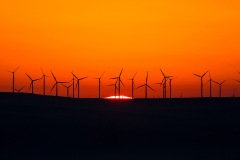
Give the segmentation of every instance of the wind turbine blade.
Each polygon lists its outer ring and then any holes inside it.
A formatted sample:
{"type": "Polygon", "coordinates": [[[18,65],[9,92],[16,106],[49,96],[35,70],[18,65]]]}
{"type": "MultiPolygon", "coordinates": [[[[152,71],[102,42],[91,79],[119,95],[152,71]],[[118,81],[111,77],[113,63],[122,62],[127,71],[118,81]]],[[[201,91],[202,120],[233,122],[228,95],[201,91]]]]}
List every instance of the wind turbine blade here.
{"type": "Polygon", "coordinates": [[[220,83],[221,84],[222,84],[226,82],[228,80],[225,80],[220,83]]]}
{"type": "Polygon", "coordinates": [[[57,83],[55,83],[50,92],[51,93],[54,88],[55,87],[57,83]]]}
{"type": "Polygon", "coordinates": [[[146,85],[147,84],[144,84],[140,86],[136,88],[134,89],[136,89],[140,88],[146,85]]]}
{"type": "Polygon", "coordinates": [[[122,75],[123,69],[123,67],[120,73],[119,77],[122,75]]]}
{"type": "Polygon", "coordinates": [[[209,70],[209,76],[211,80],[211,75],[209,70]]]}
{"type": "Polygon", "coordinates": [[[161,72],[164,77],[165,77],[165,75],[162,70],[161,68],[160,70],[161,72]]]}
{"type": "Polygon", "coordinates": [[[121,79],[119,79],[122,85],[124,86],[124,85],[121,79]]]}
{"type": "Polygon", "coordinates": [[[67,82],[57,82],[61,84],[64,83],[69,83],[67,82]]]}
{"type": "Polygon", "coordinates": [[[67,88],[69,87],[63,84],[60,85],[62,85],[67,88]]]}
{"type": "Polygon", "coordinates": [[[82,80],[87,78],[89,77],[84,77],[82,78],[79,79],[82,80]]]}
{"type": "Polygon", "coordinates": [[[137,73],[138,72],[136,72],[133,77],[132,79],[134,79],[137,73]]]}
{"type": "Polygon", "coordinates": [[[71,72],[73,76],[77,79],[79,78],[72,72],[71,72]]]}
{"type": "Polygon", "coordinates": [[[51,73],[56,82],[57,82],[57,80],[52,71],[51,72],[51,73]]]}
{"type": "Polygon", "coordinates": [[[26,73],[25,73],[28,77],[31,81],[33,79],[26,73]]]}
{"type": "Polygon", "coordinates": [[[16,68],[13,72],[16,72],[20,67],[20,66],[16,68]]]}
{"type": "Polygon", "coordinates": [[[174,77],[172,76],[165,76],[167,78],[169,78],[167,79],[174,77]]]}
{"type": "Polygon", "coordinates": [[[193,73],[193,75],[200,77],[202,77],[200,75],[196,74],[193,73]]]}
{"type": "Polygon", "coordinates": [[[165,83],[166,79],[164,77],[161,83],[163,85],[165,83]]]}
{"type": "Polygon", "coordinates": [[[120,77],[112,77],[114,78],[109,78],[112,79],[118,79],[120,77]]]}
{"type": "Polygon", "coordinates": [[[36,81],[43,79],[42,78],[44,77],[37,79],[33,80],[36,81]]]}
{"type": "Polygon", "coordinates": [[[104,71],[100,77],[101,80],[102,76],[106,73],[104,71]]]}
{"type": "Polygon", "coordinates": [[[32,81],[29,87],[29,91],[32,86],[32,81]]]}
{"type": "Polygon", "coordinates": [[[20,91],[26,86],[24,86],[18,91],[20,91]]]}
{"type": "Polygon", "coordinates": [[[76,90],[79,84],[79,81],[77,81],[75,89],[76,90]]]}
{"type": "Polygon", "coordinates": [[[155,90],[151,87],[148,85],[146,86],[148,87],[155,92],[155,90]]]}
{"type": "Polygon", "coordinates": [[[43,76],[45,75],[43,70],[41,66],[41,69],[43,76]]]}
{"type": "Polygon", "coordinates": [[[202,76],[203,78],[209,71],[209,70],[205,72],[202,76]]]}
{"type": "Polygon", "coordinates": [[[218,82],[214,81],[213,80],[214,83],[219,84],[218,82]]]}

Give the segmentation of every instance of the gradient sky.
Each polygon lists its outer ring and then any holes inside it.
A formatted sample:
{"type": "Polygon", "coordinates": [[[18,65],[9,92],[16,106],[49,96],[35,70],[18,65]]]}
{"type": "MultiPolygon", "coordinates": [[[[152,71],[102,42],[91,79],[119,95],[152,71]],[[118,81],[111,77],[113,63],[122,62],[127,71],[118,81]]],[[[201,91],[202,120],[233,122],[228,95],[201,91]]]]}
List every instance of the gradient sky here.
{"type": "MultiPolygon", "coordinates": [[[[191,73],[201,74],[207,70],[211,70],[212,78],[218,81],[229,79],[223,87],[223,96],[231,96],[235,87],[240,96],[239,85],[232,78],[240,79],[237,73],[240,69],[240,29],[240,0],[167,0],[130,0],[112,1],[106,0],[102,1],[92,0],[85,1],[73,0],[64,1],[58,0],[16,0],[14,1],[0,1],[0,50],[1,54],[0,67],[0,90],[11,91],[11,74],[5,70],[13,70],[17,67],[22,66],[16,74],[16,88],[26,87],[23,92],[28,92],[29,80],[24,73],[26,72],[35,79],[41,76],[41,66],[45,70],[46,74],[50,76],[50,69],[54,72],[57,78],[62,81],[68,81],[72,78],[70,72],[74,71],[79,76],[99,77],[103,71],[107,71],[103,78],[103,97],[113,95],[113,88],[105,86],[113,82],[108,78],[117,76],[122,68],[124,68],[122,77],[125,84],[122,94],[131,96],[131,90],[130,81],[126,78],[131,78],[135,72],[138,72],[136,79],[136,86],[143,84],[147,70],[149,71],[149,84],[161,95],[160,88],[155,83],[162,79],[160,68],[167,74],[178,77],[173,82],[173,97],[179,97],[182,92],[184,96],[199,96],[200,80],[191,73]]],[[[81,83],[82,97],[97,97],[97,81],[89,77],[81,83]]],[[[144,97],[144,88],[136,90],[136,97],[144,97]]],[[[50,77],[46,80],[48,84],[48,94],[54,80],[50,77]]],[[[42,82],[37,82],[36,87],[36,92],[41,93],[42,82]]],[[[204,96],[209,95],[208,83],[204,85],[204,96]]],[[[217,95],[217,86],[213,85],[213,94],[217,95]]],[[[64,88],[60,87],[61,96],[66,94],[64,88]]],[[[149,91],[149,97],[158,96],[154,93],[149,91]]],[[[204,83],[208,80],[208,76],[204,79],[204,83]]]]}

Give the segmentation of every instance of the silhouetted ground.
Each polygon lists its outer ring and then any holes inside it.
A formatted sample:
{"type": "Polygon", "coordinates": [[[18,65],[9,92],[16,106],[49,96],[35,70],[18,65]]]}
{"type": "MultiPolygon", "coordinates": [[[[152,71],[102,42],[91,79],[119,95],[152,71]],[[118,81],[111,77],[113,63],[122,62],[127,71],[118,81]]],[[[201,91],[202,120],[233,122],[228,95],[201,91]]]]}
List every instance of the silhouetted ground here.
{"type": "Polygon", "coordinates": [[[44,96],[27,94],[0,93],[0,159],[113,159],[165,159],[190,159],[194,160],[201,159],[207,160],[220,159],[240,159],[240,98],[218,98],[166,99],[140,99],[128,100],[82,99],[71,99],[59,97],[44,96]]]}

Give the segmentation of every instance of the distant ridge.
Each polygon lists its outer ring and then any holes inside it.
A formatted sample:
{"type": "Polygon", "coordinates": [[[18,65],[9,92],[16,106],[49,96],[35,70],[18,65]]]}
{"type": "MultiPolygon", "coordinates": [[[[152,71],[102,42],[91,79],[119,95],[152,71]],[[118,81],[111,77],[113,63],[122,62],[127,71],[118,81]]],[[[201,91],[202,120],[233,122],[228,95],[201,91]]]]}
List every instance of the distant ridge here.
{"type": "Polygon", "coordinates": [[[115,99],[109,100],[111,99],[88,98],[80,98],[82,99],[63,97],[59,97],[47,95],[42,95],[27,93],[20,93],[0,92],[0,104],[7,106],[27,106],[25,105],[32,106],[69,106],[67,107],[76,106],[82,107],[99,106],[103,107],[106,106],[110,106],[115,107],[113,106],[132,107],[161,107],[200,107],[229,106],[233,106],[240,107],[240,97],[228,97],[220,98],[216,97],[212,98],[176,98],[168,99],[170,98],[162,99],[151,98],[147,99],[143,98],[127,99],[123,100],[115,99]]]}

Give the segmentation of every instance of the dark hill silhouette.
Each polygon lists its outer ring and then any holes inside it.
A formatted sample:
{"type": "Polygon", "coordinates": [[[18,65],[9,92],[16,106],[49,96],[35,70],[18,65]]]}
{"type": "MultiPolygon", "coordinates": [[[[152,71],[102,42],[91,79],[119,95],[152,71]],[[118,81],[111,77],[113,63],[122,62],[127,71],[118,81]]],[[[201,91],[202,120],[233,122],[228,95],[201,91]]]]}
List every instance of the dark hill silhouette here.
{"type": "Polygon", "coordinates": [[[69,98],[37,95],[22,93],[0,93],[0,124],[1,128],[0,133],[0,156],[9,159],[161,159],[239,159],[240,125],[240,98],[208,98],[152,99],[119,100],[93,99],[73,99],[69,98]]]}

